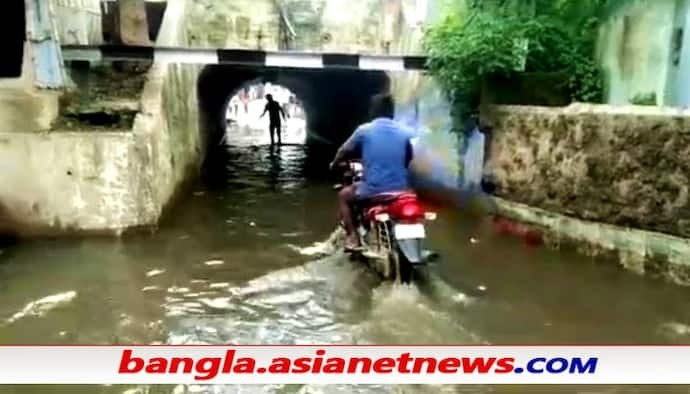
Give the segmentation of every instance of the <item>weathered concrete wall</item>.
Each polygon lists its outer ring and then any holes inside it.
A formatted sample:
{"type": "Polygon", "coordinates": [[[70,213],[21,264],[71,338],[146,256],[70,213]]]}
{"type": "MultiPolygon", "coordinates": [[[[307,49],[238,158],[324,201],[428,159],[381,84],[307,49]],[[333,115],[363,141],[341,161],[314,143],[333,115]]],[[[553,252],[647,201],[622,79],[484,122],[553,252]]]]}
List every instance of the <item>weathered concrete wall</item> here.
{"type": "Polygon", "coordinates": [[[8,132],[23,131],[28,132],[42,130],[47,130],[58,112],[58,94],[54,92],[37,90],[34,86],[35,79],[32,58],[32,50],[31,43],[26,42],[24,46],[24,53],[21,77],[15,78],[0,78],[0,132],[8,132]]]}
{"type": "Polygon", "coordinates": [[[399,8],[399,13],[395,13],[387,17],[385,26],[390,34],[392,34],[392,45],[391,52],[401,54],[424,54],[422,43],[424,33],[423,28],[427,23],[431,23],[440,17],[437,10],[442,2],[437,0],[401,0],[399,8]]]}
{"type": "Polygon", "coordinates": [[[494,175],[497,182],[497,195],[511,201],[518,202],[581,219],[665,233],[690,238],[690,200],[688,192],[690,172],[690,112],[652,107],[621,107],[574,105],[566,108],[514,107],[494,107],[484,115],[485,122],[493,127],[488,170],[494,175]]]}
{"type": "Polygon", "coordinates": [[[499,106],[487,108],[482,121],[490,127],[490,151],[486,169],[494,178],[497,187],[495,200],[498,214],[542,229],[547,246],[573,248],[588,256],[602,256],[636,273],[663,278],[678,284],[690,285],[690,201],[688,193],[690,170],[687,158],[690,153],[690,112],[676,109],[653,107],[621,107],[578,105],[562,108],[499,106]]]}
{"type": "Polygon", "coordinates": [[[230,2],[220,2],[208,0],[191,1],[189,36],[193,45],[197,47],[218,47],[278,49],[280,44],[280,16],[277,4],[282,4],[290,17],[297,34],[292,50],[363,53],[406,53],[413,47],[419,52],[418,43],[421,36],[421,21],[418,10],[428,9],[428,1],[394,0],[366,0],[353,2],[334,0],[238,0],[230,2]]]}
{"type": "Polygon", "coordinates": [[[625,3],[601,29],[598,48],[601,62],[606,72],[607,102],[611,104],[627,104],[637,95],[655,94],[657,105],[673,105],[674,100],[668,89],[677,82],[668,77],[673,73],[672,54],[672,37],[676,21],[676,13],[682,12],[676,4],[686,0],[633,0],[625,3]]]}
{"type": "MultiPolygon", "coordinates": [[[[47,130],[58,113],[58,94],[52,91],[37,89],[38,79],[38,72],[41,66],[45,66],[45,61],[49,60],[46,56],[46,51],[38,53],[40,49],[35,42],[40,40],[42,45],[51,37],[50,32],[43,31],[50,25],[38,17],[39,13],[33,1],[26,1],[25,39],[23,43],[23,51],[21,69],[21,75],[15,78],[0,78],[0,132],[32,132],[40,130],[47,130]]],[[[41,15],[50,15],[45,12],[41,15]]]]}
{"type": "Polygon", "coordinates": [[[189,9],[187,33],[192,47],[218,47],[274,50],[278,48],[279,33],[279,15],[274,0],[251,0],[219,1],[207,0],[191,1],[187,0],[189,9]]]}
{"type": "Polygon", "coordinates": [[[132,133],[100,133],[84,132],[62,133],[21,133],[11,132],[0,134],[0,154],[2,158],[1,184],[11,186],[2,189],[0,196],[0,231],[25,236],[78,232],[99,232],[138,225],[138,219],[148,214],[140,211],[143,207],[136,192],[140,186],[136,163],[132,158],[136,156],[136,148],[132,133]]]}
{"type": "Polygon", "coordinates": [[[59,37],[62,44],[97,45],[102,43],[101,10],[99,0],[51,0],[50,4],[54,10],[57,23],[59,37]]]}
{"type": "MultiPolygon", "coordinates": [[[[149,74],[149,80],[146,85],[141,99],[142,110],[135,120],[133,131],[142,141],[147,148],[146,162],[141,166],[152,186],[153,205],[156,211],[155,223],[178,189],[187,181],[197,176],[204,156],[204,140],[200,130],[197,96],[197,80],[202,66],[196,65],[169,64],[154,64],[149,74]]],[[[187,32],[194,21],[187,18],[189,4],[183,0],[169,0],[167,9],[156,44],[160,46],[188,46],[190,42],[187,32]]]]}
{"type": "MultiPolygon", "coordinates": [[[[0,183],[9,187],[0,188],[0,233],[12,233],[22,236],[77,233],[119,233],[130,228],[154,226],[179,187],[188,179],[196,175],[203,155],[196,99],[196,82],[199,66],[154,64],[150,71],[140,102],[140,109],[132,129],[118,132],[98,132],[86,130],[77,132],[39,132],[24,123],[19,129],[0,132],[0,183]]],[[[171,0],[159,36],[159,45],[186,45],[184,17],[186,12],[184,0],[171,0]]]]}
{"type": "Polygon", "coordinates": [[[348,2],[328,1],[324,2],[321,20],[322,51],[339,51],[357,53],[385,53],[385,42],[393,40],[392,32],[386,32],[382,10],[386,3],[390,1],[363,0],[355,2],[348,2]]]}
{"type": "MultiPolygon", "coordinates": [[[[303,35],[319,36],[321,45],[315,49],[326,51],[334,51],[356,53],[373,53],[412,54],[421,53],[422,22],[426,21],[427,10],[433,1],[423,0],[416,1],[410,0],[363,0],[355,2],[331,1],[321,1],[322,4],[312,6],[312,9],[321,11],[318,24],[319,30],[297,32],[303,35]]],[[[293,1],[288,1],[288,9],[293,1]]]]}

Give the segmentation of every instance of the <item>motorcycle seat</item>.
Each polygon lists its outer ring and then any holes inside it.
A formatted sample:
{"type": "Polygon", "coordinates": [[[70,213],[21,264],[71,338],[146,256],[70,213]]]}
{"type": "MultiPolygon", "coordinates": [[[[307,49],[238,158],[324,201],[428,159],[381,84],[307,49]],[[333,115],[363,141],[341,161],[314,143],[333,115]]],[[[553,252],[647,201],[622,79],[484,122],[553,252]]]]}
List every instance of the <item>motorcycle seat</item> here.
{"type": "Polygon", "coordinates": [[[405,190],[407,191],[401,191],[389,192],[376,195],[364,201],[368,205],[376,205],[389,203],[396,200],[401,199],[415,199],[418,197],[414,192],[405,190]]]}

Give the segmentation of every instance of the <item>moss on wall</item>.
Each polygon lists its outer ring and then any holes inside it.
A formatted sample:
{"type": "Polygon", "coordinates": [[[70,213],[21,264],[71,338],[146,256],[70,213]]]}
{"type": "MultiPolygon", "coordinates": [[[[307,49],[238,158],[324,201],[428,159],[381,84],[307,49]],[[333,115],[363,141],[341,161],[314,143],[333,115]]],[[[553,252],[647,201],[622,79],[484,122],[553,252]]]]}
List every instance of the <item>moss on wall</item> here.
{"type": "Polygon", "coordinates": [[[485,121],[493,127],[489,168],[497,182],[497,194],[506,199],[582,219],[659,232],[690,238],[690,203],[689,192],[690,164],[687,159],[690,152],[690,113],[647,107],[620,108],[605,106],[576,105],[564,108],[522,107],[494,107],[484,115],[485,121]]]}

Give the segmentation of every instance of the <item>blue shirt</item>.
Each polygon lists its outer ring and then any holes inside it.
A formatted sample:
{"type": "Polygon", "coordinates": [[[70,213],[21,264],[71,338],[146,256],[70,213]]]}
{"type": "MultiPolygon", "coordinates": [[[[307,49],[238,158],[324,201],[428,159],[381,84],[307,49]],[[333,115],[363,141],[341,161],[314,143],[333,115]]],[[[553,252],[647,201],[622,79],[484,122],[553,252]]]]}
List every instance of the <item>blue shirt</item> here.
{"type": "Polygon", "coordinates": [[[357,197],[362,198],[369,198],[379,194],[409,189],[410,185],[408,166],[408,146],[410,139],[414,137],[414,132],[396,121],[386,118],[378,118],[371,122],[361,125],[344,145],[345,149],[356,153],[361,156],[364,170],[363,179],[357,189],[357,197]]]}

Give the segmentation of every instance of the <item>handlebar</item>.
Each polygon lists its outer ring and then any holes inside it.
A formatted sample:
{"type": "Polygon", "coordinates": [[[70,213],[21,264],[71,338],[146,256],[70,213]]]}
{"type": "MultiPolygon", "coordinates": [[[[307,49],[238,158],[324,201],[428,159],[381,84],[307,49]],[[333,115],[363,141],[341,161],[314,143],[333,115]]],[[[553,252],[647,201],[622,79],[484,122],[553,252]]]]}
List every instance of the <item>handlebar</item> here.
{"type": "Polygon", "coordinates": [[[333,190],[340,190],[347,185],[351,184],[361,178],[361,171],[363,170],[361,162],[358,160],[344,160],[331,167],[333,171],[337,170],[342,178],[341,182],[333,186],[333,190]]]}
{"type": "Polygon", "coordinates": [[[359,164],[361,167],[361,162],[358,160],[343,160],[334,165],[334,167],[332,163],[328,166],[333,170],[338,170],[343,171],[348,170],[352,168],[353,164],[359,164]]]}

